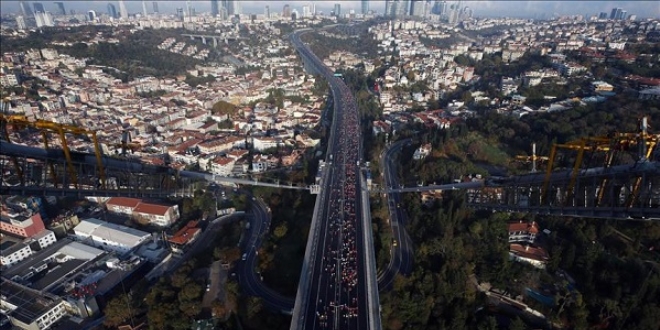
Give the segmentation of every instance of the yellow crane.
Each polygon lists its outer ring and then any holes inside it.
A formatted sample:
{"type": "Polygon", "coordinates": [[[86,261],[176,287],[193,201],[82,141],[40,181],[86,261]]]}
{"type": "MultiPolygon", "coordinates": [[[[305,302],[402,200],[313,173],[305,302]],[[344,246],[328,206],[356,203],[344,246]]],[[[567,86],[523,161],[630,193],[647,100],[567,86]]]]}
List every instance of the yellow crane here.
{"type": "Polygon", "coordinates": [[[530,156],[521,155],[515,156],[515,159],[520,162],[526,163],[527,164],[531,162],[532,166],[531,173],[536,173],[537,171],[537,164],[539,161],[543,162],[547,162],[550,158],[546,156],[537,156],[536,151],[536,145],[534,142],[532,145],[532,155],[530,156]]]}
{"type": "MultiPolygon", "coordinates": [[[[9,136],[8,127],[10,124],[14,130],[18,130],[26,128],[34,128],[41,132],[45,149],[49,149],[48,136],[49,133],[54,133],[58,135],[60,139],[62,149],[64,153],[67,165],[67,171],[74,187],[78,188],[76,170],[72,161],[71,152],[68,146],[66,135],[67,133],[87,136],[94,143],[95,155],[97,160],[98,176],[100,180],[101,186],[105,188],[106,182],[105,173],[102,160],[102,152],[97,137],[96,132],[66,124],[61,124],[39,119],[31,120],[27,117],[22,115],[10,115],[0,114],[0,125],[3,129],[3,134],[6,140],[11,143],[9,136]]],[[[58,182],[52,162],[49,166],[54,185],[57,186],[58,182]]],[[[14,160],[15,166],[23,184],[23,176],[18,163],[14,160]]]]}
{"type": "MultiPolygon", "coordinates": [[[[635,133],[613,133],[606,136],[590,137],[580,139],[562,144],[554,144],[549,155],[547,168],[541,196],[544,201],[546,200],[555,159],[560,149],[577,151],[577,155],[572,168],[569,184],[566,190],[566,200],[572,197],[573,192],[579,171],[582,167],[585,152],[605,152],[605,161],[603,165],[606,168],[611,166],[617,153],[628,150],[632,145],[637,145],[639,161],[645,161],[649,159],[654,152],[656,146],[660,140],[660,134],[648,134],[648,122],[646,116],[640,120],[639,132],[635,133]]],[[[631,192],[626,203],[628,207],[632,206],[635,202],[642,182],[642,178],[638,177],[632,187],[631,192]]],[[[605,189],[608,183],[607,178],[601,181],[597,197],[597,204],[600,204],[604,196],[605,189]]]]}

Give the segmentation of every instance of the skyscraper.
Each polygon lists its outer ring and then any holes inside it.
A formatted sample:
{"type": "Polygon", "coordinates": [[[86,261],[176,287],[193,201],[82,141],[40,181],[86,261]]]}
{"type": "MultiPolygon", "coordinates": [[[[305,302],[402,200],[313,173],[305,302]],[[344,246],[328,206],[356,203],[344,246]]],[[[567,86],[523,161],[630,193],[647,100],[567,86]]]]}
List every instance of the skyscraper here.
{"type": "Polygon", "coordinates": [[[145,18],[146,16],[147,18],[148,14],[147,8],[145,0],[142,0],[142,13],[145,18]]]}
{"type": "Polygon", "coordinates": [[[63,2],[55,2],[56,7],[57,5],[58,11],[57,13],[60,15],[66,15],[66,11],[63,2]]]}
{"type": "Polygon", "coordinates": [[[406,16],[410,15],[410,0],[401,0],[400,3],[399,15],[403,17],[406,16]]]}
{"type": "Polygon", "coordinates": [[[190,18],[193,16],[193,8],[190,0],[186,1],[186,15],[189,19],[190,18]]]}
{"type": "Polygon", "coordinates": [[[89,10],[87,14],[87,19],[92,22],[96,21],[96,12],[93,10],[89,10]]]}
{"type": "Polygon", "coordinates": [[[123,0],[118,0],[119,10],[119,14],[122,19],[128,19],[128,12],[126,8],[125,4],[123,0]]]}
{"type": "Polygon", "coordinates": [[[619,8],[615,8],[617,7],[613,8],[610,15],[610,19],[616,19],[617,14],[617,10],[619,10],[619,8]]]}
{"type": "Polygon", "coordinates": [[[107,6],[108,15],[113,18],[118,18],[118,14],[116,8],[112,3],[108,3],[107,6]]]}
{"type": "Polygon", "coordinates": [[[34,2],[33,4],[34,12],[45,12],[45,9],[42,3],[38,2],[34,2]]]}
{"type": "Polygon", "coordinates": [[[35,21],[38,28],[45,26],[54,26],[52,18],[50,12],[34,12],[35,21]]]}
{"type": "Polygon", "coordinates": [[[620,20],[625,20],[627,17],[627,11],[625,10],[619,10],[621,11],[617,11],[617,19],[620,20]]]}
{"type": "Polygon", "coordinates": [[[25,30],[27,29],[27,25],[25,21],[24,16],[19,15],[17,16],[16,17],[16,22],[18,30],[25,30]]]}
{"type": "Polygon", "coordinates": [[[184,10],[183,8],[177,8],[176,11],[177,18],[182,21],[184,21],[185,17],[184,10]]]}
{"type": "Polygon", "coordinates": [[[240,15],[241,13],[240,1],[234,0],[228,0],[228,11],[230,15],[240,15]]]}
{"type": "Polygon", "coordinates": [[[288,3],[283,6],[282,16],[285,17],[291,17],[291,9],[288,3]]]}
{"type": "Polygon", "coordinates": [[[336,17],[340,17],[341,15],[341,5],[338,3],[337,2],[334,6],[334,14],[336,17]]]}
{"type": "Polygon", "coordinates": [[[369,1],[367,0],[362,0],[361,3],[361,11],[363,15],[364,15],[368,14],[369,10],[369,1]]]}
{"type": "Polygon", "coordinates": [[[20,7],[22,15],[25,17],[29,17],[33,15],[32,6],[31,8],[30,4],[25,1],[21,1],[20,3],[20,7]]]}
{"type": "Polygon", "coordinates": [[[392,0],[386,0],[385,6],[385,10],[384,15],[385,17],[389,17],[392,10],[392,0]]]}
{"type": "Polygon", "coordinates": [[[264,9],[264,15],[266,19],[269,19],[270,17],[270,9],[268,5],[266,5],[264,9]]]}
{"type": "Polygon", "coordinates": [[[412,0],[411,5],[410,11],[410,15],[414,16],[415,17],[423,17],[424,15],[424,11],[425,1],[421,0],[412,0]]]}
{"type": "Polygon", "coordinates": [[[159,13],[158,3],[157,1],[153,1],[152,4],[153,8],[153,12],[157,14],[158,13],[159,13]]]}
{"type": "Polygon", "coordinates": [[[219,0],[211,0],[211,13],[213,17],[218,16],[219,12],[219,0]]]}

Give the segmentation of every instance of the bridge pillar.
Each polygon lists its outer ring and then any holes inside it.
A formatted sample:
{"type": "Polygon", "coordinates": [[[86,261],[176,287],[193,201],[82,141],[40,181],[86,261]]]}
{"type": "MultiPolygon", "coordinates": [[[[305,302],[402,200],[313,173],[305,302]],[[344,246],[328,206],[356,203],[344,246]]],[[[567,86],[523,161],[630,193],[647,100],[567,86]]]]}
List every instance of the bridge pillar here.
{"type": "Polygon", "coordinates": [[[195,36],[194,35],[190,35],[190,39],[194,41],[195,40],[195,36]]]}
{"type": "Polygon", "coordinates": [[[207,43],[206,37],[202,36],[201,38],[202,40],[202,42],[205,46],[207,43]]]}
{"type": "Polygon", "coordinates": [[[320,189],[320,185],[310,185],[309,188],[311,194],[315,194],[315,195],[320,193],[321,187],[320,189]]]}
{"type": "Polygon", "coordinates": [[[217,38],[213,37],[213,44],[214,48],[217,48],[218,44],[218,42],[217,38]]]}

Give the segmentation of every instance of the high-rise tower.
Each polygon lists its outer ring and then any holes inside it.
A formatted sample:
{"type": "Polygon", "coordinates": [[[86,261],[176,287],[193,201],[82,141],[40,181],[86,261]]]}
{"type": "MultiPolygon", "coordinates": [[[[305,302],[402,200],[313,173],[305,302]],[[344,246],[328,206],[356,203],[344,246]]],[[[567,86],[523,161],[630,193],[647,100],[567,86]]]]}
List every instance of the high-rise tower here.
{"type": "Polygon", "coordinates": [[[34,12],[46,12],[44,7],[42,3],[38,2],[34,2],[33,4],[34,12]]]}
{"type": "Polygon", "coordinates": [[[66,11],[63,2],[55,2],[53,3],[57,6],[58,10],[57,14],[62,15],[66,15],[66,11]]]}
{"type": "Polygon", "coordinates": [[[21,13],[26,17],[31,16],[33,15],[33,11],[32,8],[29,3],[25,1],[21,1],[20,4],[21,13]]]}
{"type": "Polygon", "coordinates": [[[362,0],[361,3],[361,13],[364,15],[368,14],[369,10],[369,1],[367,0],[362,0]]]}
{"type": "Polygon", "coordinates": [[[211,0],[211,13],[213,17],[218,16],[219,12],[219,0],[211,0]]]}
{"type": "Polygon", "coordinates": [[[118,16],[116,8],[112,3],[108,3],[107,5],[108,15],[113,18],[118,18],[118,16]]]}
{"type": "Polygon", "coordinates": [[[128,19],[128,12],[126,8],[125,4],[123,0],[118,0],[120,18],[124,19],[128,19]]]}

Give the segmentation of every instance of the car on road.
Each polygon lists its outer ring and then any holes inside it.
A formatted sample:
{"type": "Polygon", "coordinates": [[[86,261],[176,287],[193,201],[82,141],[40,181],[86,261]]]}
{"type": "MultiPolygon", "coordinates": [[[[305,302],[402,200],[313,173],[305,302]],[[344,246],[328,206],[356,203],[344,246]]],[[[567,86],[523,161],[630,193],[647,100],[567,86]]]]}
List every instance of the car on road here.
{"type": "Polygon", "coordinates": [[[245,261],[247,258],[247,253],[244,253],[242,256],[242,261],[245,261]]]}
{"type": "Polygon", "coordinates": [[[398,241],[395,239],[393,239],[393,244],[392,242],[393,247],[397,247],[398,245],[398,241]]]}

